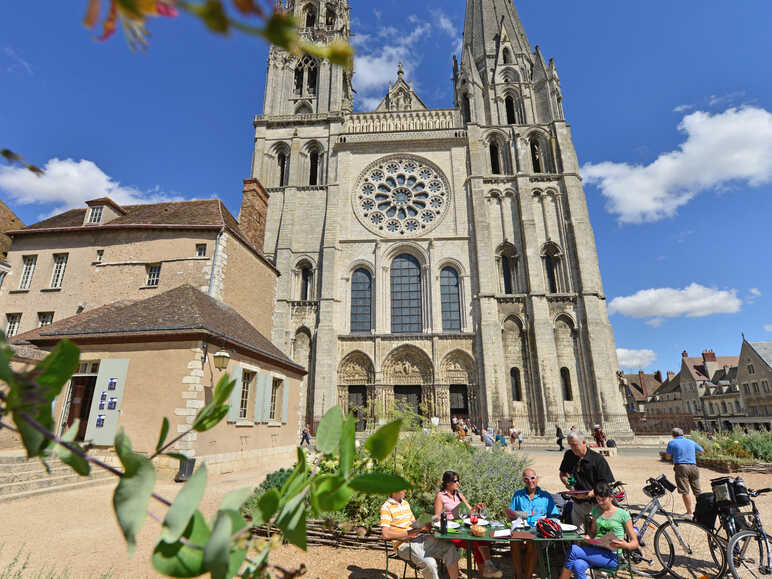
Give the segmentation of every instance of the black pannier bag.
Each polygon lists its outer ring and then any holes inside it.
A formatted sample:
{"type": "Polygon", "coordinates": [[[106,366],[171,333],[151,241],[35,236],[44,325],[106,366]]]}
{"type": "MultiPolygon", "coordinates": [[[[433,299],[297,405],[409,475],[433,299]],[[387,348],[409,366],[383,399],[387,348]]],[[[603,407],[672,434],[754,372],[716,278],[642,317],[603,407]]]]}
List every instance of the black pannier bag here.
{"type": "Polygon", "coordinates": [[[697,498],[694,516],[694,521],[709,529],[714,529],[718,514],[718,510],[715,502],[715,498],[713,492],[706,492],[700,494],[697,498]]]}

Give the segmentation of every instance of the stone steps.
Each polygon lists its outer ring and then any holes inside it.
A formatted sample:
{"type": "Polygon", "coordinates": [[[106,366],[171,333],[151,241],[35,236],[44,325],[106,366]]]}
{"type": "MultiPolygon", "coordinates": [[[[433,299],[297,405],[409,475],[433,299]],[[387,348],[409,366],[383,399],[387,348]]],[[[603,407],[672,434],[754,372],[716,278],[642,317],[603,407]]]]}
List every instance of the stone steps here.
{"type": "Polygon", "coordinates": [[[99,484],[114,482],[116,477],[110,473],[100,469],[92,470],[92,474],[87,477],[83,477],[74,472],[71,468],[56,458],[52,458],[47,461],[51,470],[50,475],[39,460],[27,460],[23,454],[4,452],[0,457],[0,502],[46,493],[99,484]]]}

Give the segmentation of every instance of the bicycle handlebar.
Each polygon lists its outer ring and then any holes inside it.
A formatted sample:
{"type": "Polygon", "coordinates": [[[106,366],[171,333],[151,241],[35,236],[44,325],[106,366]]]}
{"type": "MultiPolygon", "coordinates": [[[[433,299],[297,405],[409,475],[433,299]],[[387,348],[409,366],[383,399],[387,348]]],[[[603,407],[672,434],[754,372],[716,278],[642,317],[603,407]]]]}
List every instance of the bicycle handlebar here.
{"type": "Polygon", "coordinates": [[[749,488],[749,494],[750,492],[751,496],[756,497],[762,494],[764,494],[772,491],[772,488],[767,487],[769,488],[765,488],[756,490],[750,490],[749,488]]]}

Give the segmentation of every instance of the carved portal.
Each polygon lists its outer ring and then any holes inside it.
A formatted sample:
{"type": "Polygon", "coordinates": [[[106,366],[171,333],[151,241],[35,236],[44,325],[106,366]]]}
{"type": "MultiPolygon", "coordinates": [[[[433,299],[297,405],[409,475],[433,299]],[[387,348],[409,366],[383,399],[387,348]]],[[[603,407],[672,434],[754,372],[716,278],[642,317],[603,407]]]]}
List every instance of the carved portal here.
{"type": "Polygon", "coordinates": [[[338,385],[365,385],[374,383],[374,371],[372,362],[367,355],[361,352],[353,352],[347,356],[340,364],[338,385]]]}
{"type": "Polygon", "coordinates": [[[433,368],[429,357],[419,349],[411,346],[402,346],[390,353],[384,364],[384,380],[387,384],[396,385],[430,385],[433,381],[433,368]]]}

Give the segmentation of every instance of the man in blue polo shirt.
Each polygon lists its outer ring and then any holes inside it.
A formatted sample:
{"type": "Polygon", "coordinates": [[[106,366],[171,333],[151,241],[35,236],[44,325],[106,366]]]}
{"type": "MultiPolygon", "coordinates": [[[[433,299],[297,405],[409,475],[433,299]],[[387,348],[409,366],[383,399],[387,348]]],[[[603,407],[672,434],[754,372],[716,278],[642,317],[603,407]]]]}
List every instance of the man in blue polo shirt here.
{"type": "Polygon", "coordinates": [[[679,428],[672,428],[673,439],[668,443],[666,450],[666,458],[673,461],[677,488],[682,497],[688,517],[693,515],[693,504],[689,493],[690,487],[696,498],[701,492],[698,468],[696,464],[696,453],[704,452],[703,448],[691,439],[684,438],[683,430],[679,428]]]}
{"type": "MultiPolygon", "coordinates": [[[[523,476],[524,488],[516,491],[513,496],[509,508],[513,511],[522,511],[528,516],[532,515],[537,518],[558,516],[559,513],[551,494],[538,487],[538,476],[532,468],[524,469],[523,476]]],[[[530,579],[534,572],[538,556],[537,548],[533,541],[510,542],[513,567],[517,579],[530,579]]]]}

